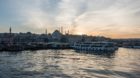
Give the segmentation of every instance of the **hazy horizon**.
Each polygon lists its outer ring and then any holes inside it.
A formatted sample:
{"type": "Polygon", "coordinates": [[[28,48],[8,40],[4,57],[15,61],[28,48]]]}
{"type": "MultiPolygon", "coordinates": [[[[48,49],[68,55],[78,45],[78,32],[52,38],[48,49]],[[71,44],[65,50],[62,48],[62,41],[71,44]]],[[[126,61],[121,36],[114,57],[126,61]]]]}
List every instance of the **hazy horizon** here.
{"type": "Polygon", "coordinates": [[[27,32],[29,31],[35,33],[45,33],[46,28],[49,32],[53,32],[53,31],[62,27],[63,27],[65,32],[69,30],[71,34],[86,34],[96,36],[102,36],[114,38],[140,38],[140,0],[72,0],[21,0],[0,0],[0,32],[8,32],[10,26],[11,28],[12,26],[12,32],[27,32]]]}

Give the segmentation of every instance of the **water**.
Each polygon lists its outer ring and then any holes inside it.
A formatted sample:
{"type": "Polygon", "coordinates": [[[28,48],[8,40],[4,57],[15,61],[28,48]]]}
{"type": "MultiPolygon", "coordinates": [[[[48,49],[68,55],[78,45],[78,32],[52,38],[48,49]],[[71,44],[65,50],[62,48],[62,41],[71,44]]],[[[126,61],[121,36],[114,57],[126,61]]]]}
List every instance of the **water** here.
{"type": "Polygon", "coordinates": [[[15,53],[17,52],[1,52],[0,55],[0,78],[140,78],[140,49],[133,49],[119,48],[119,50],[111,54],[106,54],[100,55],[96,54],[92,54],[78,53],[73,50],[48,50],[30,51],[26,51],[15,53]]]}

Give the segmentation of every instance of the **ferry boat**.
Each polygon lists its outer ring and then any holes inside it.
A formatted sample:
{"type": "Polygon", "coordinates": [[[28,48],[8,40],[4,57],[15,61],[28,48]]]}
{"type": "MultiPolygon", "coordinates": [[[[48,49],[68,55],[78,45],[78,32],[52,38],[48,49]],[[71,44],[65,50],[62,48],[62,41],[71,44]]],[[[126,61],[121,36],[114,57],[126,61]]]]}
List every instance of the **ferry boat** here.
{"type": "Polygon", "coordinates": [[[118,48],[115,44],[114,42],[92,42],[88,43],[73,43],[75,44],[71,47],[74,49],[79,50],[92,51],[114,51],[118,49],[118,48]]]}

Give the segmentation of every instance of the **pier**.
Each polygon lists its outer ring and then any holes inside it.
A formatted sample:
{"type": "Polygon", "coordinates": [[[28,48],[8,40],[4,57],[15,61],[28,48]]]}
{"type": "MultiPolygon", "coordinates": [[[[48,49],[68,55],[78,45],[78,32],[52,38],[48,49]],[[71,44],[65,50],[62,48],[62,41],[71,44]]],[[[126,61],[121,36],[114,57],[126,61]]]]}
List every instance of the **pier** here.
{"type": "Polygon", "coordinates": [[[55,42],[52,42],[48,43],[34,43],[22,44],[24,43],[20,44],[6,45],[1,45],[0,50],[1,51],[17,51],[30,50],[34,50],[47,49],[71,49],[70,45],[67,43],[61,43],[55,42]]]}

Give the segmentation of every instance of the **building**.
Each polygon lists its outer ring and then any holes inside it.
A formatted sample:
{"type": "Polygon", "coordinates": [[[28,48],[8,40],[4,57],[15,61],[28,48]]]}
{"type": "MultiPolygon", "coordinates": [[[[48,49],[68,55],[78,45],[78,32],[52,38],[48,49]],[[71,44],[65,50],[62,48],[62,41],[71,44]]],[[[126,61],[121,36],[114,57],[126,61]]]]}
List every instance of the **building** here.
{"type": "Polygon", "coordinates": [[[61,35],[63,34],[59,32],[61,31],[56,30],[52,33],[52,37],[53,41],[60,41],[63,35],[61,35]]]}

